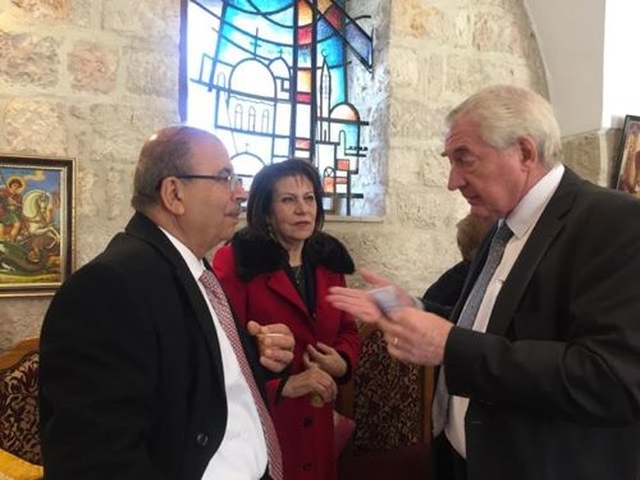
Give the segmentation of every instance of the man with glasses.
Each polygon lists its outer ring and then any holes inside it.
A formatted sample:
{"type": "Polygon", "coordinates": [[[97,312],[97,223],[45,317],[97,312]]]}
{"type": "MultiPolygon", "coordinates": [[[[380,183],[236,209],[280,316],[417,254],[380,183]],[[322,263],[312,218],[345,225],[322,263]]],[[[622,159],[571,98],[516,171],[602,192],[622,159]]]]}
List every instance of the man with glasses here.
{"type": "Polygon", "coordinates": [[[123,232],[116,235],[103,253],[72,275],[55,296],[44,320],[41,337],[40,406],[44,467],[48,479],[229,479],[280,479],[277,438],[270,436],[264,417],[263,381],[283,370],[291,360],[294,340],[286,325],[261,326],[253,321],[247,331],[236,327],[226,303],[203,278],[212,275],[203,259],[209,250],[233,235],[246,194],[237,178],[223,144],[215,136],[192,127],[177,126],[163,129],[150,137],[142,147],[134,178],[132,205],[136,212],[123,232]]]}

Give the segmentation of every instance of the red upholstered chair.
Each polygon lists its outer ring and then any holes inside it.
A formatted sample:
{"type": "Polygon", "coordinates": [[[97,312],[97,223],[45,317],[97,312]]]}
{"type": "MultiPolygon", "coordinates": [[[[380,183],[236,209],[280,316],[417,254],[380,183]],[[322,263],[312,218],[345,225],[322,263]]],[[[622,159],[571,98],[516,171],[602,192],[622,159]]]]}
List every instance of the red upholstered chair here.
{"type": "MultiPolygon", "coordinates": [[[[22,341],[10,350],[0,356],[0,453],[2,454],[0,466],[4,466],[5,458],[14,456],[23,461],[38,465],[42,464],[39,429],[38,394],[38,373],[39,355],[38,350],[39,338],[31,338],[22,341]]],[[[0,475],[4,472],[0,469],[0,475]]]]}
{"type": "Polygon", "coordinates": [[[352,440],[339,459],[339,472],[341,480],[365,479],[369,480],[426,479],[428,474],[428,464],[431,398],[433,381],[431,369],[400,363],[389,356],[381,333],[365,326],[361,331],[362,346],[359,366],[351,383],[341,388],[338,406],[340,411],[355,420],[356,427],[352,440]]]}

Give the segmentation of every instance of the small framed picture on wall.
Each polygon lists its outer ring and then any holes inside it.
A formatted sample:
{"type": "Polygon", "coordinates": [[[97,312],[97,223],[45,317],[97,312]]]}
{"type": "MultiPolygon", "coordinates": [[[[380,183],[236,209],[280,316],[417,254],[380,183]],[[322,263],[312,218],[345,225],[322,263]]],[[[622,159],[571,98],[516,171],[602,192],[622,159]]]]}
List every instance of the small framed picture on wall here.
{"type": "Polygon", "coordinates": [[[616,158],[613,182],[614,188],[633,194],[640,197],[640,116],[630,115],[626,115],[622,131],[618,152],[616,158]]]}
{"type": "Polygon", "coordinates": [[[74,221],[74,164],[73,159],[62,158],[7,155],[0,154],[0,297],[14,297],[52,295],[70,273],[73,267],[74,221]]]}

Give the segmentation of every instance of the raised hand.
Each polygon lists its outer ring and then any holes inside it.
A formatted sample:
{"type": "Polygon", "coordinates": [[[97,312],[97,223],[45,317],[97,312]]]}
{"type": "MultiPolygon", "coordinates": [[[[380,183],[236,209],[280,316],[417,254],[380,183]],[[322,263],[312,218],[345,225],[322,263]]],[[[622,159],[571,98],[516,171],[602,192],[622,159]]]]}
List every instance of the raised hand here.
{"type": "MultiPolygon", "coordinates": [[[[327,299],[331,305],[350,314],[359,320],[369,323],[378,323],[386,319],[384,314],[370,296],[366,290],[343,287],[330,287],[327,299]]],[[[399,306],[404,306],[408,307],[415,306],[413,297],[412,297],[397,285],[393,285],[389,280],[366,269],[360,269],[359,272],[364,280],[374,287],[393,286],[395,295],[399,306]]]]}
{"type": "Polygon", "coordinates": [[[408,294],[407,292],[397,285],[392,283],[387,279],[367,269],[362,268],[359,271],[363,280],[374,287],[391,286],[393,287],[396,300],[400,306],[409,307],[415,307],[415,298],[408,294]]]}
{"type": "Polygon", "coordinates": [[[295,340],[289,327],[284,324],[271,324],[263,326],[254,321],[249,321],[247,325],[247,329],[249,333],[257,338],[260,354],[260,363],[266,368],[277,373],[286,368],[293,359],[293,352],[295,344],[295,340]]]}
{"type": "Polygon", "coordinates": [[[453,326],[449,321],[430,312],[425,312],[412,308],[400,308],[392,311],[390,320],[379,324],[387,344],[387,350],[391,356],[404,362],[429,366],[439,365],[443,362],[445,345],[449,334],[453,326]]]}

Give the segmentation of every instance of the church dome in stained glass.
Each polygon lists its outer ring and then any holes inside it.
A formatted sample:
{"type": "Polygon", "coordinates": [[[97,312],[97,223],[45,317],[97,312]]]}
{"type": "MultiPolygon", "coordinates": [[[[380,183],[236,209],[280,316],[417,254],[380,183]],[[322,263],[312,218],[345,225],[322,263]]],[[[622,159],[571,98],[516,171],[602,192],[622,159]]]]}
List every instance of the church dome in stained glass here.
{"type": "Polygon", "coordinates": [[[290,72],[289,67],[286,61],[281,57],[279,57],[271,62],[270,69],[275,77],[290,79],[290,72]]]}
{"type": "Polygon", "coordinates": [[[331,118],[336,119],[347,120],[356,122],[359,121],[359,115],[357,110],[351,104],[347,103],[341,103],[334,107],[331,112],[331,118]]]}
{"type": "Polygon", "coordinates": [[[275,84],[273,76],[270,70],[263,64],[256,60],[248,59],[238,63],[231,74],[230,83],[230,88],[235,91],[249,93],[260,96],[273,98],[275,95],[275,84]]]}
{"type": "Polygon", "coordinates": [[[189,120],[213,130],[224,142],[236,171],[243,179],[245,188],[250,188],[251,179],[265,165],[295,157],[309,161],[322,172],[328,171],[334,187],[322,201],[336,213],[350,215],[352,202],[364,198],[364,194],[351,189],[351,180],[359,173],[359,162],[367,157],[369,151],[361,142],[361,130],[368,125],[349,101],[348,74],[360,64],[369,72],[373,72],[373,49],[370,17],[357,8],[358,16],[353,18],[346,7],[348,0],[187,0],[189,41],[187,108],[189,120]]]}

